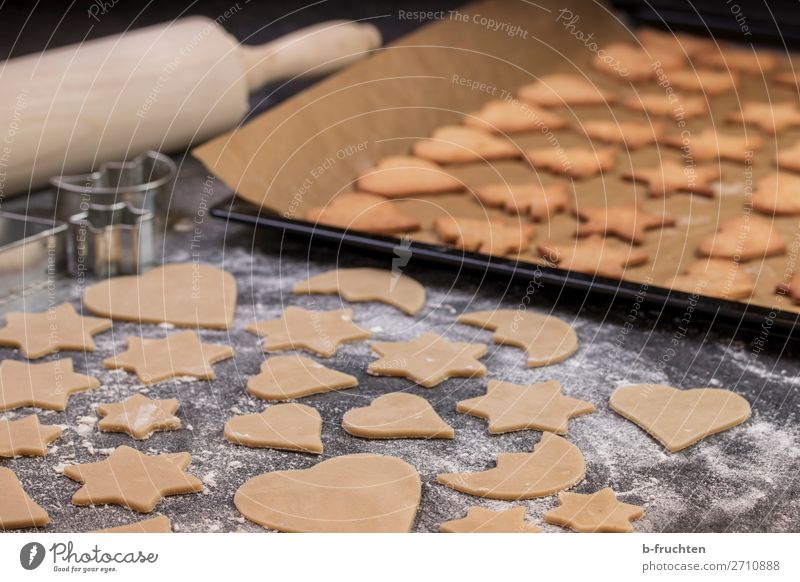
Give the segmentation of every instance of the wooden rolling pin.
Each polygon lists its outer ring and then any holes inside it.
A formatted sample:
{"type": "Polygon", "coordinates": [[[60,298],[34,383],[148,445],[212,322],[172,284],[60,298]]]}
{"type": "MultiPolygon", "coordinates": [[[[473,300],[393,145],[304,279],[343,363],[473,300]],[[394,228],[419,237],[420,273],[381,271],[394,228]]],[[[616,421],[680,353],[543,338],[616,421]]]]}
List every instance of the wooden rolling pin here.
{"type": "Polygon", "coordinates": [[[209,18],[192,17],[19,58],[0,63],[0,196],[44,185],[51,176],[89,171],[106,161],[124,160],[148,149],[175,151],[234,127],[249,109],[249,93],[272,81],[303,75],[320,75],[364,57],[381,43],[381,35],[374,26],[347,21],[331,21],[300,30],[262,46],[245,46],[209,18]]]}

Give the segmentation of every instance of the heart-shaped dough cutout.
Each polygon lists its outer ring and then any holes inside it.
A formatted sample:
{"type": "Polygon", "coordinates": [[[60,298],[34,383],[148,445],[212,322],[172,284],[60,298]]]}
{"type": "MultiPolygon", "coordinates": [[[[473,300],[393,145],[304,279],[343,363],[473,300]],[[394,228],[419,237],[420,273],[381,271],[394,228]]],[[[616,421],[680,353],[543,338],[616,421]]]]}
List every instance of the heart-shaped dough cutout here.
{"type": "Polygon", "coordinates": [[[343,417],[342,426],[348,433],[365,438],[385,439],[398,438],[454,438],[454,429],[442,419],[425,399],[415,395],[401,392],[396,392],[383,395],[373,400],[369,406],[350,410],[343,417]]]}
{"type": "Polygon", "coordinates": [[[322,420],[318,411],[310,406],[294,403],[274,405],[260,413],[235,416],[227,421],[224,428],[224,437],[231,442],[250,447],[261,447],[306,452],[318,454],[323,453],[323,445],[321,439],[322,420]]]}
{"type": "Polygon", "coordinates": [[[322,533],[343,532],[356,533],[389,532],[403,533],[411,530],[421,497],[421,484],[418,472],[410,465],[397,457],[369,454],[356,454],[336,457],[322,462],[308,469],[279,471],[262,474],[247,481],[236,492],[233,503],[247,519],[264,526],[284,532],[315,532],[322,533]]]}
{"type": "Polygon", "coordinates": [[[639,384],[620,387],[612,394],[609,402],[611,409],[639,426],[659,441],[671,452],[676,452],[698,442],[707,436],[729,429],[747,420],[751,414],[751,407],[744,398],[728,390],[709,388],[699,388],[680,390],[666,385],[650,384],[639,384]]]}
{"type": "Polygon", "coordinates": [[[194,327],[227,329],[233,322],[237,298],[236,280],[229,273],[207,265],[188,263],[162,265],[139,276],[126,276],[112,278],[89,287],[84,296],[84,304],[92,313],[117,320],[151,323],[167,323],[182,327],[194,327]]]}

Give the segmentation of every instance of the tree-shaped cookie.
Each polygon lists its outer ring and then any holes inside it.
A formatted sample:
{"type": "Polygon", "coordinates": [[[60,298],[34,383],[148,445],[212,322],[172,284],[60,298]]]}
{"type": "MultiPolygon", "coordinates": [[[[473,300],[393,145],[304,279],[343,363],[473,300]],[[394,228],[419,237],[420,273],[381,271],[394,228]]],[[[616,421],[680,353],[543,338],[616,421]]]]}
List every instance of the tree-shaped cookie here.
{"type": "Polygon", "coordinates": [[[477,472],[441,474],[437,475],[438,482],[464,493],[480,497],[508,500],[528,499],[546,496],[570,487],[582,480],[585,474],[585,460],[579,449],[561,437],[546,431],[531,453],[501,453],[497,458],[497,464],[495,468],[477,472]]]}
{"type": "Polygon", "coordinates": [[[475,194],[480,201],[491,207],[499,207],[511,214],[527,215],[536,221],[545,220],[569,207],[570,199],[567,183],[560,181],[546,186],[536,182],[522,183],[498,183],[475,187],[475,194]]]}
{"type": "Polygon", "coordinates": [[[33,414],[18,420],[0,420],[0,457],[35,456],[46,456],[48,444],[61,436],[63,430],[57,425],[41,425],[37,415],[33,414]]]}
{"type": "Polygon", "coordinates": [[[418,229],[420,225],[419,221],[400,210],[397,205],[383,197],[371,194],[359,193],[345,193],[338,196],[326,205],[312,208],[306,212],[305,219],[311,222],[335,227],[348,230],[371,232],[379,234],[393,234],[413,231],[418,229]]]}
{"type": "Polygon", "coordinates": [[[360,191],[376,194],[389,198],[462,191],[466,187],[464,183],[447,172],[435,162],[411,156],[390,156],[380,160],[375,167],[361,174],[358,179],[357,186],[360,191]]]}
{"type": "Polygon", "coordinates": [[[125,433],[138,440],[149,438],[153,432],[159,431],[174,430],[180,427],[180,420],[173,414],[179,409],[179,403],[177,399],[166,399],[162,400],[150,399],[141,394],[135,394],[121,402],[113,403],[100,403],[97,407],[96,411],[101,418],[98,424],[99,430],[105,432],[120,432],[125,433]]]}
{"type": "Polygon", "coordinates": [[[739,77],[737,73],[732,71],[719,72],[707,69],[697,69],[693,67],[683,70],[672,70],[667,73],[667,78],[674,88],[684,91],[702,93],[706,97],[711,97],[727,93],[735,89],[739,82],[739,77]]]}
{"type": "Polygon", "coordinates": [[[772,216],[795,216],[800,215],[800,176],[787,172],[774,172],[765,176],[758,181],[752,196],[752,206],[757,211],[772,216]]]}
{"type": "Polygon", "coordinates": [[[510,100],[496,100],[486,103],[480,110],[476,111],[465,117],[464,124],[481,130],[497,133],[510,133],[532,131],[542,131],[563,129],[569,126],[568,122],[559,115],[524,102],[508,99],[510,100]]]}
{"type": "Polygon", "coordinates": [[[172,334],[162,339],[148,339],[132,336],[128,338],[128,350],[103,360],[103,364],[108,368],[119,368],[135,373],[143,383],[150,384],[176,377],[193,377],[199,379],[215,379],[212,364],[233,356],[233,350],[230,346],[202,343],[194,331],[186,331],[172,334]]]}
{"type": "Polygon", "coordinates": [[[744,261],[782,254],[786,251],[786,244],[783,237],[778,230],[773,228],[771,223],[763,218],[747,215],[726,220],[720,223],[717,232],[706,235],[700,242],[697,251],[700,256],[716,258],[734,259],[744,261]]]}
{"type": "Polygon", "coordinates": [[[494,511],[480,507],[470,507],[466,517],[440,524],[440,532],[447,533],[540,533],[541,529],[532,525],[525,521],[525,507],[517,507],[501,511],[494,511]]]}
{"type": "Polygon", "coordinates": [[[63,303],[47,311],[37,313],[29,312],[10,312],[5,314],[6,326],[0,329],[0,345],[18,348],[23,356],[29,359],[36,359],[60,351],[69,350],[91,352],[96,348],[91,336],[111,328],[112,320],[93,317],[81,317],[71,304],[63,303]]]}
{"type": "Polygon", "coordinates": [[[774,135],[781,131],[800,124],[800,110],[794,101],[773,103],[769,102],[743,101],[740,111],[731,113],[726,119],[730,122],[756,126],[768,133],[774,135]]]}
{"type": "Polygon", "coordinates": [[[669,160],[664,160],[656,168],[635,168],[622,174],[624,178],[647,184],[648,194],[652,197],[664,197],[677,192],[687,192],[711,197],[715,194],[712,184],[719,181],[721,177],[721,171],[718,165],[700,166],[685,166],[669,160]]]}
{"type": "Polygon", "coordinates": [[[576,236],[583,237],[594,235],[611,235],[636,245],[644,243],[645,231],[675,224],[674,219],[668,216],[652,214],[645,211],[634,202],[626,205],[614,206],[592,207],[583,206],[576,208],[575,212],[582,222],[577,226],[576,236]]]}
{"type": "Polygon", "coordinates": [[[699,132],[692,133],[687,137],[679,135],[664,136],[659,140],[666,145],[683,150],[687,155],[699,162],[717,160],[726,160],[745,163],[754,151],[764,146],[764,140],[760,137],[748,134],[717,133],[713,128],[707,128],[699,132]]]}
{"type": "Polygon", "coordinates": [[[623,122],[611,120],[590,120],[580,124],[580,129],[588,138],[605,143],[623,146],[629,150],[636,150],[656,142],[664,133],[664,125],[660,123],[623,122]]]}
{"type": "Polygon", "coordinates": [[[375,375],[405,377],[427,388],[432,388],[450,377],[481,377],[486,375],[486,367],[477,360],[487,353],[487,345],[458,342],[451,342],[433,332],[428,332],[411,341],[399,342],[373,342],[372,349],[380,358],[369,365],[368,373],[375,375]]]}
{"type": "Polygon", "coordinates": [[[280,318],[255,323],[248,326],[247,331],[266,338],[262,345],[264,352],[272,352],[296,349],[303,349],[324,357],[334,356],[340,344],[367,339],[372,335],[370,331],[363,329],[352,322],[352,309],[343,309],[327,311],[311,311],[297,307],[291,306],[286,308],[280,318]]]}
{"type": "Polygon", "coordinates": [[[590,80],[583,76],[572,74],[552,74],[540,77],[536,82],[522,86],[517,93],[518,97],[524,101],[545,107],[552,107],[586,105],[599,105],[616,102],[615,94],[601,88],[590,80]]]}
{"type": "Polygon", "coordinates": [[[503,221],[462,217],[444,216],[436,219],[434,223],[434,231],[443,242],[448,243],[467,251],[499,256],[524,251],[529,245],[535,231],[532,225],[517,222],[509,223],[503,221]]]}
{"type": "Polygon", "coordinates": [[[323,450],[323,444],[321,439],[322,419],[318,411],[310,406],[294,403],[273,405],[260,413],[235,416],[227,421],[224,428],[224,436],[230,442],[249,447],[278,449],[321,454],[323,450]]]}
{"type": "Polygon", "coordinates": [[[457,319],[459,323],[494,330],[493,339],[496,343],[514,346],[526,350],[528,355],[527,364],[531,367],[544,366],[562,361],[574,354],[578,346],[577,336],[571,327],[557,318],[528,311],[505,309],[499,309],[492,311],[482,311],[463,314],[457,319]]]}
{"type": "Polygon", "coordinates": [[[309,358],[297,355],[273,356],[262,363],[260,373],[250,378],[247,383],[247,392],[254,396],[265,400],[276,401],[285,400],[354,387],[358,384],[357,379],[353,376],[328,368],[309,358]]]}
{"type": "Polygon", "coordinates": [[[582,494],[567,492],[558,493],[559,506],[545,514],[544,519],[547,523],[567,527],[577,532],[600,533],[598,532],[621,533],[633,532],[633,528],[630,522],[640,518],[644,515],[644,507],[625,503],[618,501],[612,489],[607,487],[591,494],[582,494]]]}
{"type": "Polygon", "coordinates": [[[569,148],[557,148],[550,146],[526,151],[526,156],[531,165],[535,168],[579,179],[589,178],[597,174],[612,170],[616,162],[616,148],[610,148],[592,149],[578,146],[569,148]]]}
{"type": "Polygon", "coordinates": [[[5,531],[46,525],[49,521],[49,517],[46,511],[29,497],[13,471],[5,467],[0,467],[0,530],[5,531]]]}
{"type": "Polygon", "coordinates": [[[603,276],[618,279],[622,277],[626,268],[643,264],[648,260],[648,255],[645,251],[633,248],[626,245],[618,244],[598,236],[592,236],[569,245],[550,244],[543,244],[538,246],[539,253],[546,261],[557,265],[561,268],[597,276],[603,276]]]}
{"type": "Polygon", "coordinates": [[[111,504],[120,505],[144,513],[152,511],[162,498],[166,496],[203,491],[203,484],[199,479],[185,472],[191,461],[191,455],[187,452],[152,455],[143,454],[127,446],[119,446],[104,460],[98,462],[70,465],[64,468],[64,475],[84,485],[73,495],[72,502],[78,506],[111,504]]]}
{"type": "Polygon", "coordinates": [[[595,408],[592,403],[564,396],[559,382],[554,380],[525,386],[490,379],[486,395],[457,402],[456,411],[486,418],[489,422],[489,433],[498,434],[528,429],[547,431],[563,434],[567,432],[568,420],[573,417],[594,412],[595,408]]]}
{"type": "Polygon", "coordinates": [[[343,429],[353,435],[365,438],[383,439],[406,438],[439,438],[450,439],[454,438],[454,429],[444,421],[424,398],[409,393],[395,392],[380,396],[372,401],[369,406],[352,409],[345,413],[342,422],[343,429]]]}
{"type": "Polygon", "coordinates": [[[38,364],[32,364],[10,360],[3,360],[0,364],[0,411],[29,406],[45,409],[61,411],[65,410],[70,395],[98,387],[100,383],[96,378],[73,372],[73,364],[71,359],[65,358],[38,364]]]}
{"type": "Polygon", "coordinates": [[[436,129],[429,139],[417,141],[412,148],[415,156],[442,164],[463,163],[487,160],[495,160],[521,157],[521,152],[515,144],[504,138],[474,128],[457,126],[447,126],[436,129]]]}
{"type": "Polygon", "coordinates": [[[707,296],[730,300],[743,299],[751,296],[755,287],[755,283],[740,264],[733,260],[725,259],[702,259],[691,262],[682,273],[665,281],[664,286],[687,293],[707,296]]]}

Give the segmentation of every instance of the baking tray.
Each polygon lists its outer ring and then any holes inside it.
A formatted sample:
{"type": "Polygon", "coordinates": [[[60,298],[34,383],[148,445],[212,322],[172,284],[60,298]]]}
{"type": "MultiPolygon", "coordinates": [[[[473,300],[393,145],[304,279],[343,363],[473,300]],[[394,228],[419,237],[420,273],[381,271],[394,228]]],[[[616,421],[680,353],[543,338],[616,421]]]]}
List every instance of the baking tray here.
{"type": "Polygon", "coordinates": [[[308,239],[310,245],[329,243],[382,255],[398,256],[398,251],[409,258],[444,265],[454,269],[493,274],[540,283],[553,288],[581,291],[613,300],[626,299],[666,311],[686,313],[690,308],[693,317],[699,313],[716,326],[735,331],[759,333],[768,327],[770,334],[789,339],[800,318],[800,313],[778,311],[755,305],[690,294],[653,285],[589,275],[525,261],[509,259],[460,250],[453,247],[361,232],[349,231],[303,220],[291,219],[233,196],[220,202],[211,208],[210,215],[228,221],[252,225],[260,229],[278,231],[291,235],[308,239]]]}

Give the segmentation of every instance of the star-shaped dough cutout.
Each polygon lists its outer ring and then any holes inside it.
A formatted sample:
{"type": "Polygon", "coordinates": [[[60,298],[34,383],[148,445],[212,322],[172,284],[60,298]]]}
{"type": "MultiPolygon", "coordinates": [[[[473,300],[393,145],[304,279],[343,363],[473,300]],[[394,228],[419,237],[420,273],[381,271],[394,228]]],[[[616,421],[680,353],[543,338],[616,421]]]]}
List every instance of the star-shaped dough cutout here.
{"type": "Polygon", "coordinates": [[[187,331],[172,334],[162,339],[147,339],[134,336],[128,337],[128,350],[103,360],[103,364],[108,368],[119,368],[135,373],[143,383],[148,384],[159,382],[170,378],[187,376],[211,380],[215,378],[212,364],[233,356],[233,350],[230,346],[202,343],[194,331],[187,331]]]}
{"type": "Polygon", "coordinates": [[[619,279],[623,276],[625,268],[642,264],[648,260],[648,254],[644,251],[625,246],[611,244],[608,240],[598,236],[592,236],[570,245],[544,244],[538,247],[539,253],[547,262],[556,264],[561,268],[573,271],[619,279]]]}
{"type": "Polygon", "coordinates": [[[768,133],[774,135],[780,131],[800,124],[800,111],[794,101],[773,103],[766,102],[744,101],[740,111],[731,113],[726,120],[730,122],[756,126],[768,133]]]}
{"type": "Polygon", "coordinates": [[[651,214],[643,210],[635,203],[611,207],[582,207],[575,210],[576,215],[584,221],[578,225],[576,236],[583,237],[594,235],[613,235],[625,241],[638,245],[644,242],[645,231],[675,224],[675,220],[668,216],[651,214]]]}
{"type": "Polygon", "coordinates": [[[61,436],[63,430],[56,425],[41,425],[36,414],[32,414],[16,421],[0,420],[0,457],[35,456],[46,456],[48,444],[61,436]]]}
{"type": "Polygon", "coordinates": [[[566,492],[558,493],[559,506],[545,514],[544,519],[547,523],[564,526],[578,532],[601,533],[599,532],[622,533],[632,532],[633,528],[630,522],[640,518],[644,515],[644,509],[640,506],[619,502],[611,488],[605,488],[589,495],[566,492]]]}
{"type": "Polygon", "coordinates": [[[613,169],[616,162],[616,148],[591,149],[582,147],[561,148],[545,147],[526,151],[526,156],[533,168],[545,170],[579,179],[589,178],[599,173],[613,169]]]}
{"type": "Polygon", "coordinates": [[[714,197],[714,191],[711,184],[720,180],[722,172],[718,166],[705,166],[683,165],[666,159],[657,168],[643,169],[636,169],[623,173],[623,177],[627,179],[646,183],[648,187],[648,194],[652,197],[664,197],[676,192],[688,192],[710,197],[714,197]]]}
{"type": "Polygon", "coordinates": [[[528,429],[566,434],[568,426],[568,420],[573,417],[594,412],[596,408],[592,403],[564,396],[559,382],[555,380],[524,386],[502,381],[489,380],[486,395],[457,402],[456,410],[460,412],[488,419],[490,434],[500,434],[528,429]]]}
{"type": "Polygon", "coordinates": [[[71,304],[63,303],[47,311],[38,313],[26,312],[11,312],[6,314],[6,326],[0,329],[0,345],[18,348],[23,356],[29,359],[36,359],[63,350],[94,351],[95,345],[92,336],[112,328],[112,321],[108,319],[80,316],[71,304]]]}
{"type": "Polygon", "coordinates": [[[352,323],[352,309],[344,309],[325,311],[311,311],[298,307],[290,306],[285,309],[281,318],[265,321],[257,322],[248,326],[247,331],[259,336],[267,336],[262,346],[264,352],[273,352],[297,349],[303,349],[324,357],[330,357],[334,355],[340,344],[362,340],[371,337],[371,332],[352,323]]]}
{"type": "Polygon", "coordinates": [[[80,506],[114,504],[123,506],[145,514],[152,511],[162,498],[166,496],[202,491],[203,485],[200,480],[185,471],[191,461],[191,455],[187,452],[153,455],[143,454],[128,446],[119,446],[104,460],[97,462],[71,465],[64,468],[64,475],[84,485],[73,495],[72,502],[80,506]]]}
{"type": "Polygon", "coordinates": [[[5,531],[46,525],[49,521],[49,517],[46,511],[29,497],[23,488],[15,473],[10,469],[0,466],[0,531],[5,531]]]}
{"type": "Polygon", "coordinates": [[[147,439],[154,431],[174,430],[180,427],[180,420],[173,414],[179,409],[179,403],[177,399],[152,400],[141,394],[136,394],[121,402],[115,403],[100,403],[97,408],[97,414],[102,417],[98,424],[99,430],[105,432],[120,432],[125,433],[138,440],[147,439]]]}
{"type": "Polygon", "coordinates": [[[525,507],[516,507],[503,511],[494,511],[480,507],[470,507],[466,517],[440,524],[440,532],[447,533],[540,533],[541,529],[530,524],[525,521],[525,507]]]}
{"type": "Polygon", "coordinates": [[[450,377],[482,377],[486,375],[486,367],[477,360],[487,353],[487,345],[459,342],[451,342],[433,332],[428,332],[411,341],[403,342],[376,342],[372,344],[372,349],[380,358],[369,365],[368,373],[375,375],[405,377],[427,388],[432,388],[450,377]]]}
{"type": "Polygon", "coordinates": [[[761,148],[764,144],[764,140],[756,136],[740,134],[724,134],[718,133],[712,128],[707,128],[700,132],[692,133],[687,137],[681,136],[663,136],[660,141],[666,145],[683,150],[685,155],[697,161],[708,161],[722,159],[744,163],[751,156],[753,151],[761,148]]]}
{"type": "Polygon", "coordinates": [[[69,357],[38,364],[32,364],[11,360],[5,360],[0,363],[0,412],[26,406],[59,411],[65,410],[70,395],[99,387],[99,381],[93,377],[73,372],[73,362],[69,357]]]}

